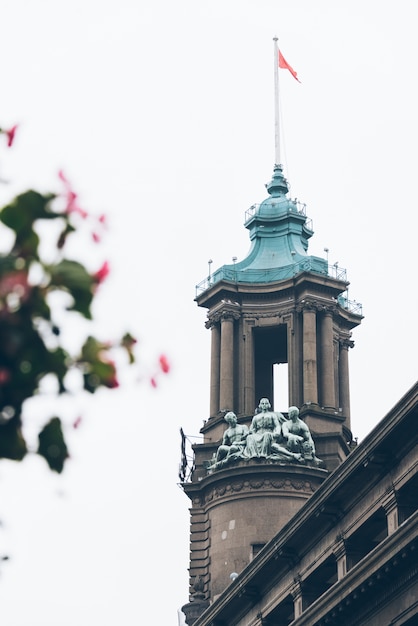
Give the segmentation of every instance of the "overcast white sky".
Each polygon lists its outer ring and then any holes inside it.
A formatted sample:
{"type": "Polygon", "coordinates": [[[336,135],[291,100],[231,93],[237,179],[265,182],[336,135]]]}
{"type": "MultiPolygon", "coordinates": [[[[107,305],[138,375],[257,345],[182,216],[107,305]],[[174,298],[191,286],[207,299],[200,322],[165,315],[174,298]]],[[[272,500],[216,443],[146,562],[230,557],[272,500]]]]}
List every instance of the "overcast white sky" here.
{"type": "MultiPolygon", "coordinates": [[[[56,172],[62,167],[88,210],[109,215],[110,228],[102,251],[113,269],[96,305],[97,331],[104,339],[129,330],[138,337],[142,383],[128,382],[119,391],[68,400],[61,408],[68,420],[82,412],[85,420],[77,431],[68,430],[72,458],[62,476],[51,475],[40,458],[29,457],[21,464],[0,462],[0,553],[12,557],[0,567],[0,604],[4,626],[177,625],[177,609],[188,600],[188,500],[176,483],[180,450],[179,428],[196,437],[209,409],[209,333],[204,326],[206,312],[195,305],[195,285],[206,276],[210,257],[214,268],[246,256],[249,248],[248,232],[243,226],[246,208],[264,199],[274,163],[273,76],[273,37],[277,35],[282,52],[302,80],[300,85],[287,72],[281,71],[284,138],[283,162],[293,197],[305,202],[315,229],[308,252],[322,256],[328,246],[330,261],[348,269],[351,298],[363,303],[364,321],[353,333],[355,347],[350,354],[353,435],[362,439],[416,380],[417,253],[416,148],[418,141],[417,37],[414,2],[379,0],[258,0],[176,0],[2,0],[0,126],[20,125],[14,150],[1,149],[1,175],[12,182],[0,187],[1,204],[23,189],[60,190],[56,172]],[[146,381],[162,351],[172,362],[172,371],[154,391],[146,381]]],[[[44,407],[33,408],[38,423],[50,415],[44,407]]],[[[84,260],[94,266],[99,260],[84,254],[84,260]]]]}

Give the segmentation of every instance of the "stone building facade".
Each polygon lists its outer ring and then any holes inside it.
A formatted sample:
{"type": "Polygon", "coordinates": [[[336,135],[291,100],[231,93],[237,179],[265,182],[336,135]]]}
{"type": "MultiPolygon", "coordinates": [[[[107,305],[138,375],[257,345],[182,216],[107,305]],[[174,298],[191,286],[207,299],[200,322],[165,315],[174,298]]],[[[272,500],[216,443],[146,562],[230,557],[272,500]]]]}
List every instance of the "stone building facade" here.
{"type": "Polygon", "coordinates": [[[210,605],[195,622],[193,626],[303,626],[361,625],[376,626],[396,625],[411,626],[418,623],[418,432],[418,383],[410,390],[351,454],[322,484],[298,511],[210,605]]]}

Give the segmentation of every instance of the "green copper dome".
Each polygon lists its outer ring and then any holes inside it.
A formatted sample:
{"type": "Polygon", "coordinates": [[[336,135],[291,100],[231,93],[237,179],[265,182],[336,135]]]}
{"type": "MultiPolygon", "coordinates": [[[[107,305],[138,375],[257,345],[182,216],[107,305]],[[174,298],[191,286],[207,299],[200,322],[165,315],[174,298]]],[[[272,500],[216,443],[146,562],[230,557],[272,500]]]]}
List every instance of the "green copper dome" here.
{"type": "Polygon", "coordinates": [[[245,227],[249,230],[251,243],[250,251],[245,259],[232,265],[225,265],[214,272],[209,281],[211,285],[223,279],[239,282],[266,283],[288,278],[302,271],[309,271],[327,275],[328,271],[328,265],[326,260],[318,257],[307,255],[308,241],[313,234],[311,222],[306,216],[305,206],[287,197],[288,191],[287,180],[283,177],[282,165],[275,165],[271,181],[266,186],[269,196],[259,205],[253,205],[246,213],[245,227]]]}

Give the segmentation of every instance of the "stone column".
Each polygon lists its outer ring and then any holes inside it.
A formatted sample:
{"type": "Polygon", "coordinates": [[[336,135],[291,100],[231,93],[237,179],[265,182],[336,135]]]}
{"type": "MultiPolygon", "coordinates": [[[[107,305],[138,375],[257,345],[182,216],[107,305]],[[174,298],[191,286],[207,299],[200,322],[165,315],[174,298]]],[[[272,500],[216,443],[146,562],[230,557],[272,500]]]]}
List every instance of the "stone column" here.
{"type": "Polygon", "coordinates": [[[222,313],[221,326],[220,357],[220,380],[219,409],[222,411],[229,411],[234,410],[233,403],[233,387],[234,347],[233,343],[234,327],[234,322],[233,315],[227,312],[222,313]]]}
{"type": "Polygon", "coordinates": [[[398,506],[397,495],[395,491],[391,490],[382,500],[382,505],[386,513],[387,521],[388,535],[390,535],[397,530],[400,522],[399,517],[399,511],[398,506]]]}
{"type": "Polygon", "coordinates": [[[245,341],[243,370],[244,384],[244,402],[243,411],[245,415],[252,415],[255,407],[254,373],[254,344],[253,335],[254,321],[252,320],[244,325],[244,343],[245,341]]]}
{"type": "Polygon", "coordinates": [[[299,376],[297,356],[295,342],[296,342],[294,325],[295,323],[294,313],[285,318],[287,325],[287,343],[288,375],[289,397],[289,406],[294,405],[299,406],[299,376]]]}
{"type": "Polygon", "coordinates": [[[210,416],[216,416],[220,409],[219,399],[220,389],[220,328],[219,323],[212,322],[208,323],[211,329],[211,357],[210,380],[210,416]]]}
{"type": "Polygon", "coordinates": [[[294,605],[294,620],[301,616],[303,609],[302,594],[302,590],[301,583],[299,579],[295,579],[295,584],[291,590],[291,594],[293,599],[294,605]]]}
{"type": "Polygon", "coordinates": [[[339,360],[339,405],[342,409],[342,412],[346,419],[346,425],[349,429],[351,428],[350,413],[349,380],[349,375],[348,352],[349,347],[353,347],[353,342],[347,339],[340,339],[339,360]]]}
{"type": "Polygon", "coordinates": [[[333,322],[332,311],[328,310],[324,312],[321,321],[321,355],[322,357],[320,365],[321,395],[320,402],[323,407],[336,408],[335,389],[334,352],[333,331],[333,322]]]}
{"type": "Polygon", "coordinates": [[[316,404],[318,403],[317,372],[316,326],[316,311],[312,306],[306,305],[303,310],[303,403],[310,402],[316,404]]]}
{"type": "Polygon", "coordinates": [[[337,577],[338,581],[342,579],[346,574],[347,572],[347,558],[346,545],[344,540],[340,535],[337,539],[333,552],[336,559],[337,567],[337,577]]]}

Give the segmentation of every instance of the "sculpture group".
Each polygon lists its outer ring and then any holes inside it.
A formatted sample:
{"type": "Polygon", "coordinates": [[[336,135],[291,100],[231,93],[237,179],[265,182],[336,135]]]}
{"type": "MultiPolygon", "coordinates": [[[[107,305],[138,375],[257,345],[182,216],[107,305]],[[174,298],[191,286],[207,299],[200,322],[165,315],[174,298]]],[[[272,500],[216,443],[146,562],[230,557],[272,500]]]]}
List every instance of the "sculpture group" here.
{"type": "Polygon", "coordinates": [[[266,398],[261,398],[249,429],[246,425],[237,423],[237,418],[234,412],[230,411],[225,416],[228,427],[224,433],[222,443],[218,448],[208,469],[212,471],[221,468],[234,461],[262,458],[272,461],[302,463],[306,463],[318,466],[324,465],[322,461],[315,456],[315,445],[308,427],[304,421],[299,418],[299,409],[294,406],[289,407],[287,420],[281,413],[272,411],[270,401],[266,398]]]}

